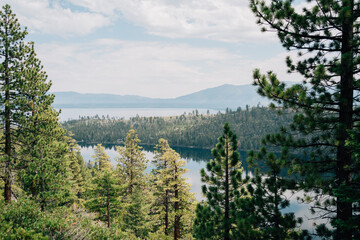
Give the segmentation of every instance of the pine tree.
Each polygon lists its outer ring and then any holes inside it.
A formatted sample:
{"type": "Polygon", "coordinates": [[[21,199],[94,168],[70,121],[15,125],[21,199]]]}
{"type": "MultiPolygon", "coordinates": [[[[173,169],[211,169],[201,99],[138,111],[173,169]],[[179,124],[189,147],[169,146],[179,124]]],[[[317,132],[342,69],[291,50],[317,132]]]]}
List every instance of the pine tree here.
{"type": "Polygon", "coordinates": [[[181,239],[189,230],[184,228],[189,222],[184,222],[184,219],[191,209],[192,203],[194,202],[194,198],[193,194],[190,194],[190,185],[184,181],[186,180],[181,176],[188,171],[184,168],[187,163],[179,157],[181,156],[173,150],[169,149],[163,154],[163,158],[168,162],[168,168],[164,169],[164,173],[160,171],[160,175],[164,174],[170,176],[168,183],[169,185],[169,190],[172,192],[170,200],[173,208],[172,214],[170,216],[173,220],[173,239],[176,240],[181,239]]]}
{"type": "MultiPolygon", "coordinates": [[[[254,224],[253,228],[259,230],[260,233],[257,239],[272,239],[276,240],[287,239],[299,239],[300,237],[299,231],[295,228],[302,222],[301,218],[296,219],[293,212],[282,214],[282,212],[285,208],[289,207],[290,203],[288,199],[285,195],[286,190],[295,188],[295,184],[294,180],[280,176],[284,159],[277,158],[275,154],[271,152],[268,153],[265,147],[263,147],[260,152],[256,154],[252,151],[249,154],[249,160],[252,166],[256,166],[254,176],[248,186],[248,190],[250,194],[250,199],[252,206],[245,219],[251,218],[250,222],[254,224]],[[266,171],[262,172],[257,164],[265,160],[265,164],[266,171]]],[[[247,207],[239,206],[243,208],[244,212],[247,213],[247,207]]],[[[239,202],[243,201],[241,198],[239,202]]]]}
{"type": "Polygon", "coordinates": [[[168,167],[168,162],[162,157],[165,153],[170,147],[168,143],[165,139],[159,139],[159,143],[156,146],[155,156],[153,160],[153,165],[154,163],[155,169],[151,172],[155,175],[154,182],[155,187],[154,192],[155,198],[156,198],[154,206],[154,214],[159,217],[159,222],[156,224],[161,230],[165,235],[169,235],[169,228],[170,222],[169,224],[170,206],[170,189],[168,188],[169,184],[169,176],[165,176],[165,172],[168,167]]]}
{"type": "Polygon", "coordinates": [[[159,139],[159,143],[156,147],[156,154],[153,161],[155,168],[152,172],[154,175],[154,192],[155,200],[153,208],[153,213],[158,219],[157,230],[166,236],[170,236],[170,231],[172,230],[173,239],[183,239],[186,235],[188,239],[191,226],[192,213],[191,212],[194,201],[194,196],[190,192],[190,186],[182,176],[187,171],[184,167],[186,163],[181,159],[179,154],[172,150],[165,139],[159,139]]]}
{"type": "Polygon", "coordinates": [[[105,149],[102,145],[103,144],[97,144],[94,148],[95,155],[92,156],[93,160],[94,160],[93,164],[93,168],[94,172],[98,171],[111,169],[113,167],[110,161],[110,157],[106,154],[105,149]]]}
{"type": "Polygon", "coordinates": [[[103,221],[107,222],[107,226],[110,228],[114,217],[118,211],[119,201],[117,200],[118,196],[119,189],[117,184],[115,175],[112,169],[104,168],[100,170],[96,171],[92,179],[92,186],[88,190],[88,194],[90,199],[86,202],[86,206],[91,210],[97,212],[99,215],[99,219],[103,221]]]}
{"type": "Polygon", "coordinates": [[[83,194],[85,190],[85,188],[86,180],[90,178],[88,170],[86,166],[83,158],[81,154],[81,150],[79,146],[73,138],[72,139],[73,135],[71,132],[68,132],[66,139],[68,146],[68,152],[67,157],[69,160],[69,167],[71,174],[71,180],[72,190],[76,197],[77,195],[77,200],[81,203],[83,199],[83,194]]]}
{"type": "Polygon", "coordinates": [[[218,139],[218,143],[214,149],[212,149],[212,154],[215,159],[206,164],[206,171],[201,168],[201,173],[202,181],[207,184],[202,186],[203,193],[207,200],[206,203],[199,203],[196,209],[196,218],[194,224],[194,236],[199,239],[221,239],[228,240],[237,238],[234,234],[233,226],[235,223],[235,217],[238,211],[235,202],[235,198],[239,198],[242,193],[241,189],[242,181],[241,175],[242,171],[240,167],[239,154],[237,151],[238,145],[236,136],[231,130],[228,123],[225,123],[223,130],[223,135],[218,139]]]}
{"type": "Polygon", "coordinates": [[[12,12],[9,5],[5,5],[0,12],[0,57],[1,61],[0,70],[0,103],[2,111],[1,110],[0,119],[4,133],[1,140],[2,144],[1,145],[1,150],[4,154],[1,159],[4,167],[4,174],[2,177],[4,181],[4,197],[8,204],[11,200],[12,191],[11,189],[12,185],[13,171],[15,160],[15,146],[17,142],[16,136],[18,132],[16,126],[20,116],[24,114],[24,112],[16,111],[17,107],[25,107],[23,106],[18,106],[16,101],[19,96],[17,92],[22,83],[26,81],[19,72],[18,68],[23,60],[24,52],[24,45],[23,41],[27,33],[26,30],[22,30],[15,15],[12,12]]]}
{"type": "MultiPolygon", "coordinates": [[[[357,91],[359,91],[359,82],[357,78],[359,66],[359,2],[352,0],[343,0],[339,1],[331,0],[311,1],[301,12],[295,9],[290,0],[271,1],[251,0],[251,8],[258,18],[258,23],[264,26],[263,30],[275,30],[283,46],[288,50],[297,50],[300,57],[296,64],[288,57],[286,61],[290,72],[300,73],[304,78],[303,84],[296,84],[290,87],[280,82],[274,73],[270,72],[266,75],[261,75],[258,69],[254,73],[255,84],[259,86],[258,92],[283,107],[298,111],[290,128],[283,128],[279,134],[272,135],[265,138],[268,142],[283,146],[283,154],[288,156],[288,149],[307,149],[301,157],[299,154],[285,157],[291,170],[302,175],[304,181],[299,183],[304,190],[315,192],[315,208],[320,211],[323,216],[328,216],[334,229],[333,239],[351,239],[359,227],[354,219],[359,217],[358,209],[352,207],[360,202],[355,199],[349,201],[352,191],[359,188],[354,179],[358,178],[358,173],[355,165],[354,154],[346,144],[350,133],[358,120],[359,112],[357,91]],[[325,195],[325,199],[320,198],[325,195]]],[[[319,229],[324,232],[325,226],[321,225],[319,229]]]]}
{"type": "Polygon", "coordinates": [[[18,176],[26,192],[31,193],[34,198],[40,200],[42,208],[50,202],[54,203],[61,199],[65,201],[66,189],[66,161],[64,157],[66,150],[66,145],[63,138],[65,133],[58,121],[58,114],[51,106],[54,96],[47,93],[52,83],[47,81],[47,75],[42,69],[41,63],[36,57],[33,43],[24,44],[23,40],[28,32],[22,31],[18,22],[9,5],[5,5],[0,13],[0,55],[3,62],[0,67],[1,77],[1,94],[0,103],[2,107],[1,117],[4,133],[3,137],[4,147],[3,152],[4,174],[3,178],[5,183],[4,196],[7,202],[11,201],[13,176],[15,172],[20,171],[18,176]]]}
{"type": "Polygon", "coordinates": [[[25,192],[30,193],[34,199],[38,200],[43,210],[50,202],[53,206],[61,202],[66,202],[69,195],[69,191],[70,187],[67,183],[67,160],[65,156],[67,152],[67,144],[65,141],[65,132],[58,121],[58,113],[51,106],[54,96],[47,93],[51,85],[47,80],[47,75],[42,69],[41,62],[36,58],[33,43],[27,45],[23,45],[23,60],[18,66],[18,75],[27,80],[21,83],[17,89],[17,98],[13,100],[17,108],[17,113],[16,130],[16,138],[17,144],[22,143],[17,148],[17,158],[21,161],[17,161],[14,165],[18,172],[18,177],[25,192]]]}
{"type": "Polygon", "coordinates": [[[18,175],[21,184],[24,191],[31,194],[32,197],[37,201],[39,201],[43,211],[48,206],[56,206],[61,203],[63,204],[70,200],[70,186],[68,182],[68,162],[66,158],[67,150],[67,144],[63,138],[65,132],[56,121],[57,119],[57,113],[50,110],[36,116],[37,121],[32,125],[32,129],[36,131],[35,135],[30,132],[22,134],[24,138],[23,140],[24,146],[21,147],[21,151],[22,161],[17,165],[19,170],[18,175]],[[38,125],[39,122],[44,123],[46,127],[38,125]],[[53,124],[46,123],[49,119],[53,124]]]}
{"type": "Polygon", "coordinates": [[[120,156],[118,159],[118,169],[124,174],[126,183],[128,184],[128,193],[131,194],[135,186],[141,185],[145,185],[141,182],[143,182],[144,171],[145,171],[147,164],[147,160],[144,153],[142,152],[142,148],[140,145],[139,147],[140,139],[137,138],[136,130],[130,129],[128,133],[123,147],[117,147],[116,149],[120,156]]]}
{"type": "Polygon", "coordinates": [[[27,31],[21,31],[19,24],[9,5],[5,5],[1,14],[0,35],[0,53],[3,63],[0,68],[1,74],[1,102],[4,110],[1,116],[4,126],[4,168],[5,172],[4,177],[5,186],[4,193],[5,200],[9,202],[12,194],[11,185],[15,171],[20,170],[18,177],[25,191],[40,202],[43,210],[50,203],[55,206],[60,201],[66,201],[69,190],[65,180],[67,176],[67,164],[65,159],[66,149],[64,138],[65,131],[58,122],[58,114],[51,106],[54,96],[47,93],[51,85],[47,80],[47,75],[42,69],[41,63],[36,57],[33,43],[24,44],[23,40],[27,31]]]}
{"type": "Polygon", "coordinates": [[[147,238],[151,228],[149,218],[149,214],[151,201],[151,197],[152,192],[150,192],[148,188],[144,188],[134,187],[132,194],[126,194],[126,187],[121,196],[122,199],[121,206],[124,211],[122,219],[122,229],[124,232],[128,232],[134,235],[138,238],[145,239],[147,238]]]}
{"type": "Polygon", "coordinates": [[[93,174],[91,183],[87,191],[88,199],[85,205],[91,210],[97,212],[99,215],[99,220],[106,221],[109,229],[114,217],[119,210],[119,203],[118,198],[120,194],[121,190],[121,186],[118,185],[115,172],[112,165],[110,161],[110,157],[106,154],[105,149],[100,143],[94,148],[95,154],[93,157],[95,162],[92,173],[93,174]]]}
{"type": "Polygon", "coordinates": [[[117,166],[118,180],[119,184],[123,184],[127,187],[122,198],[122,204],[126,211],[123,220],[124,224],[122,228],[126,231],[130,232],[140,238],[143,238],[147,236],[149,229],[147,222],[148,220],[149,202],[145,195],[149,194],[146,183],[147,179],[144,171],[145,171],[147,164],[147,160],[139,145],[140,142],[134,129],[130,129],[128,133],[123,147],[116,147],[117,151],[120,155],[117,166]]]}

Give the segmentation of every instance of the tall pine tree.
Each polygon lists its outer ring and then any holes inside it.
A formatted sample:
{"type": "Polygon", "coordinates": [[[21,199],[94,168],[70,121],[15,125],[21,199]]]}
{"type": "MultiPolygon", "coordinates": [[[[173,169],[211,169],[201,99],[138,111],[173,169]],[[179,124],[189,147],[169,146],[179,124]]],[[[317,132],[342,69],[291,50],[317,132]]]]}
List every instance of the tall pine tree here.
{"type": "Polygon", "coordinates": [[[42,209],[51,203],[52,206],[68,201],[70,187],[67,181],[68,163],[66,156],[68,150],[65,138],[65,132],[58,121],[58,113],[51,106],[54,96],[47,93],[51,85],[47,80],[47,74],[42,70],[42,66],[35,53],[33,43],[23,46],[24,50],[24,60],[18,67],[18,72],[21,79],[26,79],[17,90],[17,98],[13,100],[18,112],[16,129],[18,132],[16,136],[17,143],[22,143],[17,148],[17,158],[20,160],[14,165],[18,171],[19,179],[25,192],[31,193],[32,197],[40,202],[42,209]]]}
{"type": "Polygon", "coordinates": [[[72,186],[71,189],[77,198],[77,202],[81,204],[83,200],[83,194],[85,190],[86,181],[90,179],[90,177],[89,172],[87,166],[86,168],[85,162],[81,154],[81,149],[80,147],[73,138],[72,139],[73,135],[71,132],[68,132],[68,136],[65,138],[68,146],[68,150],[67,157],[69,161],[69,168],[71,173],[70,180],[72,186]]]}
{"type": "Polygon", "coordinates": [[[0,12],[0,82],[0,104],[1,108],[0,115],[0,119],[4,134],[1,137],[1,152],[5,153],[1,157],[1,162],[3,166],[4,172],[2,177],[4,182],[4,197],[7,203],[11,201],[12,192],[11,187],[12,187],[13,171],[16,156],[15,147],[18,142],[17,137],[18,130],[17,125],[19,118],[25,113],[21,111],[17,111],[17,109],[25,107],[22,102],[20,107],[18,106],[16,101],[19,96],[19,89],[26,80],[19,72],[19,68],[24,58],[24,45],[23,41],[27,33],[26,30],[22,30],[16,17],[13,13],[9,5],[5,5],[0,12]]]}
{"type": "Polygon", "coordinates": [[[141,148],[143,147],[139,146],[140,140],[137,135],[135,129],[131,128],[128,133],[123,147],[117,147],[116,149],[120,156],[118,159],[118,169],[124,174],[125,180],[128,185],[128,193],[131,194],[134,188],[139,185],[143,185],[144,177],[144,172],[146,168],[147,164],[147,160],[144,153],[142,152],[141,148]]]}
{"type": "Polygon", "coordinates": [[[138,237],[143,238],[147,236],[149,229],[147,222],[148,220],[149,205],[150,203],[149,199],[145,196],[149,194],[147,187],[147,177],[144,171],[147,166],[147,160],[141,146],[139,146],[140,140],[137,136],[136,132],[137,131],[131,128],[127,134],[123,147],[116,147],[117,151],[120,155],[117,166],[118,180],[119,184],[126,186],[126,190],[123,194],[122,199],[122,204],[125,209],[126,213],[123,218],[123,225],[122,229],[132,233],[138,237]]]}
{"type": "Polygon", "coordinates": [[[359,186],[354,180],[360,174],[356,170],[354,154],[346,144],[351,132],[359,118],[359,98],[357,94],[360,85],[357,76],[359,69],[359,2],[354,0],[329,0],[311,1],[301,10],[297,10],[290,0],[269,1],[257,0],[251,0],[251,7],[258,19],[258,23],[263,25],[263,30],[275,30],[283,46],[288,50],[296,50],[300,57],[296,64],[288,57],[286,61],[290,72],[300,73],[304,79],[303,84],[296,84],[290,87],[280,82],[274,73],[270,72],[266,75],[261,75],[258,69],[254,73],[255,84],[259,86],[259,93],[267,97],[285,108],[289,108],[297,111],[290,129],[283,128],[281,133],[269,136],[265,139],[270,143],[282,145],[284,155],[288,155],[288,149],[306,150],[302,155],[285,156],[292,171],[299,173],[303,176],[303,180],[300,184],[303,189],[316,193],[314,200],[318,200],[315,207],[321,211],[326,211],[321,214],[330,218],[334,230],[333,239],[352,239],[358,230],[358,221],[359,211],[354,207],[360,200],[351,198],[353,188],[358,190],[359,186]],[[319,199],[323,195],[327,199],[319,199]]]}
{"type": "Polygon", "coordinates": [[[206,203],[199,203],[196,209],[196,218],[194,224],[194,236],[199,239],[220,239],[229,240],[238,238],[234,234],[234,228],[236,217],[238,210],[234,200],[242,195],[241,191],[242,179],[241,175],[242,171],[239,159],[239,153],[237,152],[238,144],[236,135],[232,132],[228,123],[224,123],[223,134],[218,140],[216,148],[212,149],[212,154],[215,159],[211,160],[206,166],[206,171],[201,168],[202,181],[207,185],[203,185],[202,190],[206,199],[206,203]]]}
{"type": "Polygon", "coordinates": [[[92,178],[91,183],[88,187],[87,192],[87,200],[85,205],[91,210],[97,212],[99,220],[107,222],[107,227],[110,228],[113,221],[114,216],[116,216],[119,209],[120,211],[118,198],[122,187],[118,185],[115,172],[112,165],[110,161],[110,157],[106,154],[105,149],[100,143],[94,149],[95,153],[94,157],[94,166],[92,169],[92,178]]]}
{"type": "Polygon", "coordinates": [[[155,167],[152,172],[154,176],[154,198],[153,211],[152,215],[159,221],[155,221],[155,230],[167,236],[172,235],[174,240],[181,239],[188,239],[191,237],[192,211],[192,206],[194,202],[194,196],[190,192],[190,186],[183,177],[183,174],[187,171],[184,167],[186,163],[180,157],[180,155],[173,150],[165,139],[159,139],[159,142],[156,147],[156,154],[153,160],[153,163],[155,167]]]}
{"type": "Polygon", "coordinates": [[[169,217],[171,209],[170,199],[171,193],[169,187],[169,176],[165,175],[165,171],[166,171],[168,167],[168,163],[163,156],[170,147],[168,143],[165,139],[159,139],[159,143],[156,146],[155,156],[153,160],[153,165],[154,163],[155,168],[152,172],[154,175],[154,183],[155,187],[154,191],[155,201],[153,209],[153,214],[158,217],[158,223],[154,225],[156,226],[155,230],[158,231],[158,230],[167,236],[169,235],[170,221],[169,217]]]}

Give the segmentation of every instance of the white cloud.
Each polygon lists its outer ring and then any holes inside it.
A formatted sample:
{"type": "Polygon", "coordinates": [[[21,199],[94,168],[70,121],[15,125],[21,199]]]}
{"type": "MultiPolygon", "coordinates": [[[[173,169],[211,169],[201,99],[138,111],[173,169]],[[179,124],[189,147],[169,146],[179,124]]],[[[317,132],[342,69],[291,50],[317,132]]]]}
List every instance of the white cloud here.
{"type": "MultiPolygon", "coordinates": [[[[256,20],[248,5],[248,1],[226,0],[107,0],[6,0],[12,7],[18,16],[22,24],[28,27],[30,31],[63,36],[72,36],[85,35],[94,32],[102,27],[112,25],[116,28],[115,24],[117,19],[121,18],[131,22],[136,25],[142,27],[146,32],[154,35],[172,38],[190,38],[207,39],[226,42],[255,41],[264,41],[264,37],[259,30],[260,28],[255,24],[256,20]]],[[[276,39],[275,34],[268,33],[266,41],[273,41],[276,39]]]]}
{"type": "MultiPolygon", "coordinates": [[[[98,0],[69,0],[74,4],[87,8],[91,11],[113,16],[119,13],[126,19],[141,27],[145,28],[148,33],[171,38],[193,38],[208,39],[227,42],[252,41],[263,41],[264,39],[259,30],[260,28],[255,24],[256,20],[248,5],[248,1],[228,0],[135,0],[110,0],[106,1],[98,0]]],[[[268,34],[267,42],[275,39],[275,34],[268,34]]]]}
{"type": "Polygon", "coordinates": [[[86,35],[100,28],[110,24],[111,22],[109,18],[99,13],[73,11],[69,8],[64,8],[56,1],[51,4],[48,0],[11,0],[7,1],[10,5],[22,24],[28,27],[31,32],[59,35],[65,37],[77,35],[86,35]]]}
{"type": "MultiPolygon", "coordinates": [[[[103,39],[91,40],[79,37],[76,42],[53,42],[40,45],[36,44],[37,52],[54,84],[51,91],[69,91],[123,94],[133,94],[145,96],[166,98],[179,96],[223,84],[248,84],[252,82],[252,72],[254,68],[261,67],[262,71],[273,70],[283,79],[288,80],[285,71],[284,57],[276,56],[272,59],[252,60],[244,59],[239,53],[231,52],[235,44],[224,44],[230,48],[196,47],[185,44],[166,42],[147,42],[140,39],[136,41],[122,41],[118,39],[103,39]]],[[[257,41],[269,41],[269,35],[262,35],[255,23],[255,19],[249,9],[247,1],[226,0],[74,0],[49,0],[8,0],[11,4],[14,11],[20,19],[20,22],[36,32],[69,36],[85,35],[91,33],[104,26],[111,24],[113,31],[116,27],[114,20],[120,16],[135,24],[143,27],[152,34],[174,38],[204,38],[226,42],[257,41]]],[[[94,34],[89,39],[96,39],[96,34],[94,34]]],[[[254,56],[259,54],[255,48],[254,56]]],[[[246,42],[238,48],[246,46],[246,42]]]]}
{"type": "Polygon", "coordinates": [[[248,84],[252,82],[252,70],[256,67],[267,65],[270,69],[263,69],[264,71],[272,69],[276,72],[284,72],[285,67],[284,58],[280,64],[278,60],[251,61],[244,59],[239,55],[222,48],[207,48],[193,47],[183,44],[167,44],[156,42],[131,42],[112,39],[101,39],[87,44],[61,44],[53,43],[37,45],[37,52],[49,76],[53,81],[52,91],[69,91],[126,94],[131,94],[162,98],[175,97],[201,90],[205,88],[218,86],[222,84],[248,84]]]}

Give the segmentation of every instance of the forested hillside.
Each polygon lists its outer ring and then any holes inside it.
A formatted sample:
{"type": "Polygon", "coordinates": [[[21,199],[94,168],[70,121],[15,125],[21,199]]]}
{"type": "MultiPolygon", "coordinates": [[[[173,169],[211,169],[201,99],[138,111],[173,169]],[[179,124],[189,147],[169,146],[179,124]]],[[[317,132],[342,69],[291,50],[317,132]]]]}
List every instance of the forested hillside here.
{"type": "Polygon", "coordinates": [[[131,127],[137,130],[139,136],[144,144],[156,145],[158,138],[166,138],[171,146],[183,146],[203,148],[211,148],[215,146],[217,137],[221,134],[221,128],[224,123],[228,122],[238,137],[240,149],[246,150],[259,148],[261,144],[261,140],[265,134],[277,132],[282,125],[288,125],[291,121],[294,114],[287,111],[279,115],[277,111],[262,107],[255,107],[242,110],[240,107],[235,111],[228,110],[224,113],[210,114],[199,114],[196,110],[189,114],[184,114],[180,116],[166,117],[135,117],[128,120],[107,118],[103,116],[94,118],[84,117],[78,120],[72,120],[68,121],[63,124],[64,128],[73,133],[76,140],[80,142],[91,143],[108,143],[119,144],[125,137],[131,127]]]}

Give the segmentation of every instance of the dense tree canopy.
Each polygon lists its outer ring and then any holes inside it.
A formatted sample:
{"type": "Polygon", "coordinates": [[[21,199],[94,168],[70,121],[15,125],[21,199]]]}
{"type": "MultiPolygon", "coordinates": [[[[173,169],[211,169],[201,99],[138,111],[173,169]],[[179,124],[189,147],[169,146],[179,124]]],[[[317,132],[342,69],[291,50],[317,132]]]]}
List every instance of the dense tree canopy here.
{"type": "Polygon", "coordinates": [[[219,113],[214,115],[208,114],[197,114],[195,110],[192,114],[184,114],[180,116],[166,117],[135,117],[128,120],[95,117],[93,118],[84,117],[78,120],[73,120],[63,123],[64,128],[74,133],[74,137],[78,142],[93,143],[108,143],[117,144],[125,139],[127,131],[133,127],[144,144],[156,145],[159,138],[163,138],[168,140],[171,146],[187,146],[211,149],[216,143],[216,139],[221,133],[221,128],[225,122],[229,122],[241,143],[241,149],[248,150],[260,147],[262,137],[267,133],[275,133],[281,126],[290,123],[293,113],[284,111],[282,115],[278,115],[276,111],[261,107],[242,109],[240,108],[235,111],[228,110],[224,113],[219,113]]]}
{"type": "Polygon", "coordinates": [[[336,239],[352,239],[358,235],[358,209],[353,207],[359,203],[355,198],[349,201],[349,197],[359,187],[358,180],[357,162],[353,150],[346,143],[351,137],[350,133],[356,128],[359,117],[359,82],[358,78],[359,68],[359,2],[354,0],[331,0],[309,1],[301,11],[289,0],[270,1],[251,0],[251,7],[264,31],[269,30],[275,30],[283,46],[288,50],[296,50],[299,57],[296,63],[289,56],[286,61],[290,73],[296,72],[302,75],[304,84],[296,84],[290,87],[280,82],[274,73],[269,72],[265,75],[261,75],[258,69],[254,73],[255,84],[259,86],[259,93],[267,97],[286,109],[292,109],[297,112],[290,128],[283,128],[280,134],[269,135],[266,139],[269,143],[281,145],[291,170],[303,176],[300,187],[308,191],[315,192],[316,208],[323,211],[322,216],[330,218],[334,232],[322,230],[326,227],[321,225],[318,232],[326,237],[332,236],[336,239]],[[306,149],[307,153],[292,156],[288,153],[288,149],[306,149]]]}

